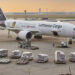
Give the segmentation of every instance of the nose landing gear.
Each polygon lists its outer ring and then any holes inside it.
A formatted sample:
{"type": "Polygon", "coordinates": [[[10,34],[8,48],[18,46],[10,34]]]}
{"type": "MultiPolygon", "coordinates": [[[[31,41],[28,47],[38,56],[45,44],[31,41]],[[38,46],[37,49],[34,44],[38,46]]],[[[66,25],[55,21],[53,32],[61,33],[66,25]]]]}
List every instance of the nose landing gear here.
{"type": "Polygon", "coordinates": [[[35,35],[34,38],[37,39],[42,39],[43,38],[42,35],[35,35]]]}

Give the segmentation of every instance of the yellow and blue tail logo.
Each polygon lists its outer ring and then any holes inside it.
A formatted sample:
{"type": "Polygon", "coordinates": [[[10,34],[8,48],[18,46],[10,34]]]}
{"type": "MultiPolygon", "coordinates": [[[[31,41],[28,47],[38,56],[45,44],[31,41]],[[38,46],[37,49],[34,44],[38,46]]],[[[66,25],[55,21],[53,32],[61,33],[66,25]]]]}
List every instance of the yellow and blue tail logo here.
{"type": "Polygon", "coordinates": [[[16,22],[13,22],[12,24],[12,28],[14,28],[16,24],[16,22]]]}

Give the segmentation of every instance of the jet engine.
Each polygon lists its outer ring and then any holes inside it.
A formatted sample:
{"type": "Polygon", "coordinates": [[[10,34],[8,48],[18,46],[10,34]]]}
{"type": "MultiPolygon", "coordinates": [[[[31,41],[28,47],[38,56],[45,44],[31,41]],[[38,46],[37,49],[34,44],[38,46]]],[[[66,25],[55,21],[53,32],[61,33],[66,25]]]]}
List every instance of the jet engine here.
{"type": "Polygon", "coordinates": [[[25,39],[30,40],[32,37],[32,33],[29,31],[20,31],[18,34],[18,38],[22,40],[27,40],[25,39]]]}

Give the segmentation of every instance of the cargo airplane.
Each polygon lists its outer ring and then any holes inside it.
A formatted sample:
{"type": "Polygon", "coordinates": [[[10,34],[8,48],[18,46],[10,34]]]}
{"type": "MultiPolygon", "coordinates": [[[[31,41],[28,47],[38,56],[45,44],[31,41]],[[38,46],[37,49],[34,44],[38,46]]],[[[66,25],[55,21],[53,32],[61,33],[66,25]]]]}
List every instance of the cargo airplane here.
{"type": "Polygon", "coordinates": [[[59,22],[54,22],[40,21],[31,21],[17,20],[6,20],[6,18],[3,13],[1,9],[0,10],[0,27],[1,29],[5,29],[13,31],[17,33],[17,35],[18,33],[17,38],[24,40],[33,38],[32,37],[32,35],[42,35],[57,36],[74,38],[75,36],[75,25],[69,23],[63,22],[57,21],[59,22]]]}

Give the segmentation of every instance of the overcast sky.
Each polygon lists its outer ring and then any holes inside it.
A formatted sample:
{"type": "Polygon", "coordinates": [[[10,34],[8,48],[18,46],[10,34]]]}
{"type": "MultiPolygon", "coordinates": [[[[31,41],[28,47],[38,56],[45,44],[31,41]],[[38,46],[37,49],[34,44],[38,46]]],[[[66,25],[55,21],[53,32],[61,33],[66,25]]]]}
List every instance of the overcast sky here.
{"type": "Polygon", "coordinates": [[[0,0],[0,6],[3,10],[5,12],[23,12],[24,10],[31,11],[38,11],[38,8],[41,8],[43,12],[44,11],[75,11],[75,0],[0,0]]]}

